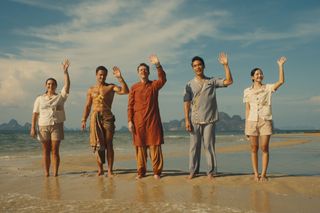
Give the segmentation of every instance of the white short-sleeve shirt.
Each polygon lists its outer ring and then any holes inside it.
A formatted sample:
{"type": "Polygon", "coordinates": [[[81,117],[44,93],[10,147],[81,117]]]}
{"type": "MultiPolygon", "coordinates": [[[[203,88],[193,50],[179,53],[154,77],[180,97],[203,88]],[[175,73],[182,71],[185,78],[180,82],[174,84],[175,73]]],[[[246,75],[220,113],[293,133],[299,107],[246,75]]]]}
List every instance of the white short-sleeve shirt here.
{"type": "Polygon", "coordinates": [[[245,89],[244,92],[243,102],[245,103],[249,103],[250,107],[249,115],[247,120],[252,121],[258,121],[259,118],[266,120],[272,120],[271,98],[271,97],[274,91],[273,89],[275,84],[265,84],[267,85],[263,85],[260,89],[253,89],[253,86],[250,87],[245,89]]]}
{"type": "Polygon", "coordinates": [[[34,103],[33,113],[39,113],[38,124],[40,126],[45,126],[54,125],[54,124],[63,122],[66,120],[64,108],[64,104],[68,96],[68,95],[65,90],[65,87],[63,87],[60,94],[54,95],[50,97],[49,97],[44,94],[37,97],[34,103]]]}

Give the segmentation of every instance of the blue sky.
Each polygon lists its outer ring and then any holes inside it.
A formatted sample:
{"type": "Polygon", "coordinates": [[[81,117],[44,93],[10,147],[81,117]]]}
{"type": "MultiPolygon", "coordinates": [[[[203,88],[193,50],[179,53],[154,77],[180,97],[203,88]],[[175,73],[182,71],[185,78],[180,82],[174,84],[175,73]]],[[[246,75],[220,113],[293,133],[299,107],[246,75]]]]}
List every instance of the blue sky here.
{"type": "MultiPolygon", "coordinates": [[[[62,79],[61,61],[67,57],[71,60],[70,74],[72,86],[70,95],[66,106],[67,116],[66,127],[79,128],[87,89],[95,83],[95,68],[99,65],[104,65],[109,69],[116,64],[120,68],[129,86],[137,81],[136,66],[142,62],[146,62],[149,55],[153,53],[157,54],[167,73],[168,82],[160,93],[160,108],[163,121],[183,118],[183,107],[182,96],[184,87],[187,81],[194,77],[190,64],[191,58],[196,55],[202,56],[206,63],[206,76],[224,77],[223,67],[217,62],[218,52],[223,51],[228,54],[230,67],[234,78],[234,84],[227,88],[218,90],[218,109],[232,115],[238,114],[244,118],[244,105],[242,101],[243,89],[251,85],[250,70],[255,67],[261,67],[265,75],[264,83],[272,83],[278,80],[278,73],[276,61],[283,54],[288,60],[285,66],[285,84],[273,95],[273,114],[276,127],[290,129],[312,128],[320,129],[320,69],[319,51],[320,47],[320,3],[316,0],[295,1],[287,0],[256,1],[250,0],[201,0],[197,1],[185,0],[156,0],[152,1],[142,0],[129,1],[119,0],[102,1],[64,0],[2,0],[0,4],[0,108],[0,123],[8,122],[13,117],[21,123],[30,122],[35,97],[44,92],[44,80],[49,77],[55,77],[58,81],[58,88],[61,89],[62,79]]],[[[117,128],[127,124],[127,96],[116,96],[113,106],[117,128]]],[[[118,83],[113,76],[109,75],[106,81],[118,83]]],[[[150,78],[156,78],[154,67],[150,78]]]]}

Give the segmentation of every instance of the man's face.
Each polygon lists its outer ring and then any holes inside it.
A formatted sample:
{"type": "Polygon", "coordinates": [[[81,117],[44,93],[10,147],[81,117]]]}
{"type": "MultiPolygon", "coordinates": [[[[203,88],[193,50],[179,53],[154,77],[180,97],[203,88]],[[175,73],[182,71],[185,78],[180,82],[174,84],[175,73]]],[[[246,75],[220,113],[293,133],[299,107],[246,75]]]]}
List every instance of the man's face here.
{"type": "Polygon", "coordinates": [[[199,60],[195,60],[194,62],[193,60],[192,67],[196,75],[203,75],[204,67],[201,61],[199,60]]]}
{"type": "Polygon", "coordinates": [[[98,70],[98,72],[96,74],[96,78],[97,82],[102,83],[104,83],[106,79],[107,75],[107,72],[103,70],[98,70]]]}
{"type": "Polygon", "coordinates": [[[142,65],[142,67],[141,65],[138,69],[138,74],[140,79],[144,80],[148,80],[149,73],[147,69],[147,67],[142,65]]]}

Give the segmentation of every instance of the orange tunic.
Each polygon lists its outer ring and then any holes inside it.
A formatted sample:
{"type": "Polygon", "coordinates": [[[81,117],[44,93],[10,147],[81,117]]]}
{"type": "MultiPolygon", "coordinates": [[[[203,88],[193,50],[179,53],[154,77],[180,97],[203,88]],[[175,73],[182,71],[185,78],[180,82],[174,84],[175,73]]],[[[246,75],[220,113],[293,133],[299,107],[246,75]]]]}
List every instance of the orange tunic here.
{"type": "Polygon", "coordinates": [[[163,130],[160,115],[159,109],[158,98],[159,90],[163,87],[166,82],[166,75],[164,71],[161,66],[157,68],[158,74],[158,80],[148,81],[147,83],[139,82],[135,84],[131,87],[129,95],[128,108],[128,122],[132,121],[134,125],[135,131],[133,134],[133,142],[135,146],[142,146],[159,145],[164,143],[163,136],[163,130]]]}

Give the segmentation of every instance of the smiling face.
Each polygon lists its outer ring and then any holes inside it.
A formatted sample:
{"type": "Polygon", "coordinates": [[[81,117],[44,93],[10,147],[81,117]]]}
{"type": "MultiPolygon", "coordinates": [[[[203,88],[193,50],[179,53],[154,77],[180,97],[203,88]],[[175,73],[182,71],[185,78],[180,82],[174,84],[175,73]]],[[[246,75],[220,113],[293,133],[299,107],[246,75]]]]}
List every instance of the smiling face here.
{"type": "Polygon", "coordinates": [[[147,67],[143,65],[142,65],[138,67],[138,75],[140,79],[140,80],[145,81],[147,81],[149,76],[149,71],[147,67]]]}
{"type": "Polygon", "coordinates": [[[107,72],[104,70],[98,70],[96,73],[96,78],[97,82],[102,83],[104,83],[106,79],[107,75],[107,72]]]}
{"type": "Polygon", "coordinates": [[[252,81],[255,82],[261,83],[264,77],[262,70],[258,69],[256,69],[251,75],[252,81]]]}
{"type": "Polygon", "coordinates": [[[192,63],[192,67],[194,71],[196,76],[203,76],[204,68],[204,66],[201,60],[194,60],[192,63]]]}
{"type": "Polygon", "coordinates": [[[56,80],[55,80],[51,78],[50,78],[46,80],[45,86],[47,90],[47,92],[54,93],[55,93],[57,87],[57,83],[56,80]]]}

